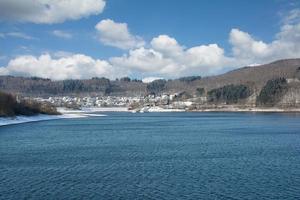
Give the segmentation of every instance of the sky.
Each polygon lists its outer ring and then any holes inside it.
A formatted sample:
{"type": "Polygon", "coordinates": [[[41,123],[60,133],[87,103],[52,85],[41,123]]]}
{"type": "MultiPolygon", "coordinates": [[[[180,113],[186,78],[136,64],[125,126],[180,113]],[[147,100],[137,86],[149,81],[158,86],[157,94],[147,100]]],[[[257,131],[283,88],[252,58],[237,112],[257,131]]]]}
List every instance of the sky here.
{"type": "Polygon", "coordinates": [[[206,76],[218,74],[240,67],[268,63],[279,59],[294,58],[300,58],[300,0],[205,0],[201,1],[195,0],[75,0],[0,0],[0,75],[29,76],[35,76],[57,80],[66,79],[82,79],[94,77],[106,77],[112,79],[127,76],[140,79],[149,80],[160,78],[174,78],[195,75],[206,76]]]}

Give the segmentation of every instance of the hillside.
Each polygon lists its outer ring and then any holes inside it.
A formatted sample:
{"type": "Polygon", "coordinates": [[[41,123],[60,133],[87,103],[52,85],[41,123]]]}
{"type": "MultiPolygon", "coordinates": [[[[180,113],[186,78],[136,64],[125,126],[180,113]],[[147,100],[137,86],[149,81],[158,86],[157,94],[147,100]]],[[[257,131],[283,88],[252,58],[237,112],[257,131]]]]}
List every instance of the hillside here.
{"type": "Polygon", "coordinates": [[[238,84],[249,83],[254,85],[260,88],[269,80],[276,78],[283,77],[288,79],[291,78],[295,78],[296,72],[299,71],[300,73],[300,59],[290,59],[286,60],[281,60],[273,62],[269,64],[262,65],[253,67],[245,67],[234,70],[219,76],[215,76],[204,78],[196,84],[203,84],[204,88],[211,89],[219,87],[230,84],[238,84]]]}
{"type": "MultiPolygon", "coordinates": [[[[156,87],[155,83],[145,84],[138,80],[131,80],[128,78],[123,78],[119,80],[111,80],[104,78],[94,78],[87,80],[73,80],[51,81],[50,79],[46,79],[34,77],[29,78],[8,76],[0,76],[0,90],[6,92],[23,95],[24,96],[50,96],[73,95],[77,96],[92,95],[101,95],[130,96],[140,96],[152,92],[151,88],[156,87]]],[[[176,79],[165,81],[159,85],[159,88],[155,88],[155,93],[176,93],[185,91],[190,94],[196,94],[198,89],[203,89],[208,92],[210,90],[233,84],[234,85],[244,84],[259,92],[266,83],[269,80],[281,77],[287,79],[300,78],[300,59],[287,59],[285,60],[281,60],[268,64],[252,67],[245,67],[234,70],[221,75],[199,78],[176,79]]],[[[298,87],[296,82],[293,87],[298,87]]]]}
{"type": "Polygon", "coordinates": [[[234,84],[234,85],[241,84],[246,84],[256,88],[256,89],[260,90],[263,85],[269,80],[276,78],[283,77],[288,79],[293,78],[300,75],[300,59],[287,59],[273,62],[269,64],[251,67],[245,67],[234,70],[221,75],[207,77],[203,77],[201,80],[197,80],[189,83],[184,83],[177,80],[169,81],[167,82],[165,90],[172,92],[182,90],[191,92],[195,92],[196,88],[205,88],[207,91],[227,85],[234,84]]]}

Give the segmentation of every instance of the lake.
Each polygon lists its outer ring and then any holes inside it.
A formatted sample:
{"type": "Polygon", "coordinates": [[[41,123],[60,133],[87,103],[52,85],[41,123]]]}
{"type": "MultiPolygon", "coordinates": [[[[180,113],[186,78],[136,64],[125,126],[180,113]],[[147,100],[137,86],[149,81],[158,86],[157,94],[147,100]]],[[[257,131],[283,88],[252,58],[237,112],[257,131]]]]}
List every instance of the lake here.
{"type": "Polygon", "coordinates": [[[179,199],[300,199],[300,114],[250,113],[107,113],[106,117],[95,117],[46,121],[0,127],[0,199],[143,199],[164,199],[168,200],[179,199]]]}

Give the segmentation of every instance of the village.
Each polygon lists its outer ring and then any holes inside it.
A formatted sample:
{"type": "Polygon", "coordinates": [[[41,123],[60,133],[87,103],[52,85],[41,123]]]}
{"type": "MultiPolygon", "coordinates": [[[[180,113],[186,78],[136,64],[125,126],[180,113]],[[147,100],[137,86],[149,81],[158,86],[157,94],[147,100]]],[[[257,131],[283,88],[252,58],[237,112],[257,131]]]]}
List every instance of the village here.
{"type": "Polygon", "coordinates": [[[41,102],[48,102],[52,104],[57,107],[63,107],[71,109],[94,108],[104,108],[115,107],[126,108],[135,112],[168,111],[184,111],[190,109],[195,103],[199,104],[206,104],[206,97],[202,97],[182,98],[182,94],[174,93],[176,94],[149,95],[145,96],[128,97],[122,96],[86,96],[82,97],[74,96],[60,96],[45,98],[34,98],[34,100],[41,102]]]}

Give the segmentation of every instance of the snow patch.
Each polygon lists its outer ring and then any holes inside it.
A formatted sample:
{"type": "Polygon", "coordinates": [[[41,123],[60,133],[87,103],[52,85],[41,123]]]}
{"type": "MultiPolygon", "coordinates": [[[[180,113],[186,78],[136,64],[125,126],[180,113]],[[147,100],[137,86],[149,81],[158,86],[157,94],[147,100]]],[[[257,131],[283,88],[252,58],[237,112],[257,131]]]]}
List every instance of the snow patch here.
{"type": "Polygon", "coordinates": [[[78,118],[93,117],[101,117],[106,116],[108,115],[101,114],[89,113],[94,111],[90,110],[70,110],[62,108],[59,108],[58,111],[63,114],[61,115],[46,115],[26,116],[6,117],[0,117],[0,126],[15,124],[25,123],[30,122],[43,121],[47,120],[64,119],[78,118]]]}
{"type": "Polygon", "coordinates": [[[65,114],[63,115],[43,115],[29,116],[25,116],[7,117],[0,117],[0,126],[8,125],[13,124],[17,124],[31,122],[40,121],[51,120],[69,118],[77,118],[86,117],[84,116],[73,114],[65,114]]]}

